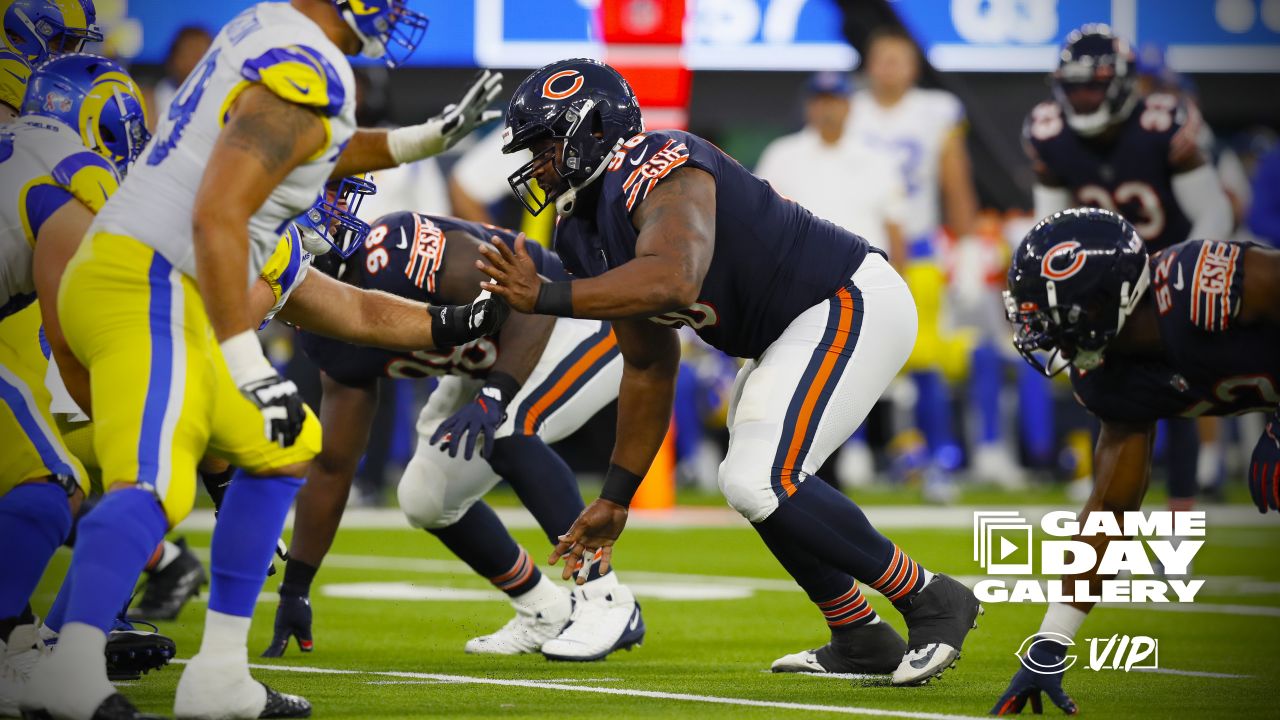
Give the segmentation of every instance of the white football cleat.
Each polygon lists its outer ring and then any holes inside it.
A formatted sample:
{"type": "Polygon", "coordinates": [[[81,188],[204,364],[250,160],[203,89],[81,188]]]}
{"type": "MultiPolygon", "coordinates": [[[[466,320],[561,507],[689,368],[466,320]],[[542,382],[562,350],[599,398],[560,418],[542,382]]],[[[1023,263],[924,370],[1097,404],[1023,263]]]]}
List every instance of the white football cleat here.
{"type": "Polygon", "coordinates": [[[7,643],[0,638],[0,717],[18,717],[20,713],[19,700],[25,689],[28,674],[21,672],[8,661],[7,643]]]}
{"type": "Polygon", "coordinates": [[[471,654],[518,655],[538,652],[546,642],[554,638],[564,629],[570,618],[573,606],[572,595],[544,575],[533,589],[511,600],[517,614],[495,633],[470,639],[465,646],[465,652],[471,654]]]}
{"type": "Polygon", "coordinates": [[[602,659],[616,650],[627,649],[641,644],[646,632],[640,608],[629,588],[619,583],[615,575],[611,573],[574,589],[574,609],[568,626],[559,635],[542,646],[542,654],[550,660],[575,661],[592,661],[602,659]]]}
{"type": "MultiPolygon", "coordinates": [[[[104,654],[106,635],[96,628],[73,621],[62,628],[58,650],[51,652],[39,651],[26,683],[25,691],[18,699],[23,710],[42,711],[53,717],[88,718],[111,696],[118,693],[107,679],[104,654]],[[74,678],[76,682],[68,682],[68,678],[74,678]]],[[[33,640],[40,636],[33,626],[31,636],[33,640]]],[[[6,657],[12,657],[11,652],[16,648],[6,648],[6,657]]]]}
{"type": "Polygon", "coordinates": [[[1013,491],[1025,489],[1027,485],[1026,474],[1008,449],[998,442],[979,445],[974,452],[971,464],[971,473],[974,477],[991,482],[1003,489],[1013,491]]]}
{"type": "Polygon", "coordinates": [[[184,669],[178,684],[174,707],[174,715],[181,720],[251,720],[257,718],[302,718],[311,716],[311,707],[308,701],[298,696],[280,693],[253,679],[249,672],[247,656],[238,658],[233,655],[212,656],[201,653],[195,656],[184,669]]]}

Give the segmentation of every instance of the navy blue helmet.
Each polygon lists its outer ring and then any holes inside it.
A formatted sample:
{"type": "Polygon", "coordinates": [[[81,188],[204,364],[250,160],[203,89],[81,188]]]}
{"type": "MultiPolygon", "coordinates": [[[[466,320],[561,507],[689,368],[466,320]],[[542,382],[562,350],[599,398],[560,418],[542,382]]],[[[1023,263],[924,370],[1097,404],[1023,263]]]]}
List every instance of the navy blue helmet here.
{"type": "Polygon", "coordinates": [[[1066,117],[1068,125],[1079,134],[1086,136],[1097,135],[1128,117],[1139,99],[1135,87],[1138,75],[1136,55],[1128,42],[1117,37],[1106,24],[1087,24],[1069,34],[1060,53],[1059,64],[1052,77],[1053,92],[1066,117]]]}
{"type": "Polygon", "coordinates": [[[625,141],[643,130],[640,107],[629,84],[616,70],[601,62],[589,59],[567,59],[550,64],[530,74],[517,88],[508,106],[502,139],[504,154],[533,149],[543,140],[553,141],[538,151],[532,159],[508,178],[513,191],[528,210],[536,215],[554,201],[560,214],[570,214],[578,193],[601,176],[613,155],[625,141]],[[556,172],[542,175],[542,187],[535,183],[535,175],[549,163],[556,172]]]}
{"type": "Polygon", "coordinates": [[[1092,208],[1079,208],[1062,211],[1040,221],[1023,239],[1013,257],[1004,298],[1007,320],[1014,325],[1014,346],[1028,363],[1050,377],[1070,365],[1087,372],[1101,366],[1105,347],[1115,338],[1149,286],[1148,254],[1141,238],[1126,220],[1114,212],[1092,208]]]}

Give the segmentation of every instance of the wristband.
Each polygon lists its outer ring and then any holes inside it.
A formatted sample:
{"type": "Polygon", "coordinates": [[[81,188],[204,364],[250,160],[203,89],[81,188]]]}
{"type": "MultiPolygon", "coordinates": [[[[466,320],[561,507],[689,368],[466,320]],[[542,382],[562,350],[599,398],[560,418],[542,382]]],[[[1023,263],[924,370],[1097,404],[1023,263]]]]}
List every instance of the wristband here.
{"type": "Polygon", "coordinates": [[[573,309],[571,281],[563,281],[549,282],[543,281],[539,289],[539,293],[534,306],[534,312],[538,314],[562,317],[572,317],[573,309]]]}
{"type": "Polygon", "coordinates": [[[603,487],[599,498],[625,507],[629,506],[644,477],[611,463],[606,473],[603,487]]]}
{"type": "Polygon", "coordinates": [[[481,390],[481,394],[496,400],[504,407],[519,391],[522,384],[509,374],[499,371],[493,371],[487,376],[485,385],[481,390]],[[485,390],[493,390],[497,393],[487,392],[485,390]]]}
{"type": "Polygon", "coordinates": [[[393,161],[399,165],[424,159],[442,152],[445,144],[442,132],[442,122],[436,118],[421,124],[391,129],[387,134],[388,151],[393,161]]]}
{"type": "Polygon", "coordinates": [[[428,312],[431,318],[432,344],[437,348],[448,348],[469,342],[467,306],[438,305],[428,307],[428,312]]]}
{"type": "Polygon", "coordinates": [[[220,342],[220,349],[230,375],[238,387],[275,375],[275,370],[266,359],[256,333],[252,330],[246,330],[220,342]]]}

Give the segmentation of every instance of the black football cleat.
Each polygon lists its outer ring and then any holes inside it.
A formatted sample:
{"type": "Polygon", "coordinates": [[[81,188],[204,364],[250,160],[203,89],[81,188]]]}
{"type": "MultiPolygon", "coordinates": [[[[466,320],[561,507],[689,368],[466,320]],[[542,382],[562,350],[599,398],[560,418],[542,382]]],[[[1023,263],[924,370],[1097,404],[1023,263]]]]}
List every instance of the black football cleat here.
{"type": "Polygon", "coordinates": [[[180,555],[163,569],[149,573],[143,597],[139,603],[127,612],[130,619],[151,621],[176,619],[181,610],[190,599],[197,596],[202,585],[207,584],[207,577],[201,562],[188,547],[184,538],[180,538],[174,542],[180,549],[180,555]]]}
{"type": "Polygon", "coordinates": [[[176,644],[172,639],[157,632],[155,626],[151,626],[153,631],[139,630],[127,621],[118,620],[116,625],[108,635],[105,650],[108,679],[114,681],[129,681],[138,679],[145,673],[161,668],[170,662],[176,654],[176,644]]]}
{"type": "Polygon", "coordinates": [[[907,647],[906,643],[893,627],[882,621],[833,634],[831,641],[819,648],[791,654],[775,660],[771,666],[771,671],[776,673],[797,672],[825,674],[872,674],[885,675],[893,673],[900,663],[907,647]]]}
{"type": "Polygon", "coordinates": [[[283,657],[291,637],[297,639],[299,650],[304,653],[311,652],[314,648],[312,636],[312,610],[308,597],[302,596],[281,594],[274,625],[273,638],[269,646],[260,656],[267,658],[283,657]]]}
{"type": "Polygon", "coordinates": [[[272,718],[307,718],[311,716],[312,707],[306,699],[299,696],[281,693],[262,683],[267,695],[265,707],[259,717],[263,719],[272,718]]]}
{"type": "Polygon", "coordinates": [[[924,588],[911,599],[903,614],[908,627],[907,651],[892,676],[892,685],[921,685],[940,675],[959,659],[962,644],[969,631],[977,627],[976,620],[983,610],[975,595],[963,584],[938,572],[924,588]]]}
{"type": "MultiPolygon", "coordinates": [[[[168,720],[165,716],[143,713],[138,710],[126,697],[119,693],[114,693],[106,698],[95,711],[91,720],[168,720]]],[[[53,715],[46,710],[35,710],[23,708],[21,717],[25,720],[52,720],[53,715]]]]}

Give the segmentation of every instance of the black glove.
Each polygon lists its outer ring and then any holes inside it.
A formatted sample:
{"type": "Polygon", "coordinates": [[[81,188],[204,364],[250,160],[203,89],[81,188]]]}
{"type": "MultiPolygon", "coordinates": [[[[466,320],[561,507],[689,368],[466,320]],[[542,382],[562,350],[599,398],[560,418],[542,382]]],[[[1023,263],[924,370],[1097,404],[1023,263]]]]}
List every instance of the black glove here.
{"type": "Polygon", "coordinates": [[[276,374],[240,386],[241,393],[259,408],[263,417],[265,436],[282,447],[291,447],[301,432],[306,415],[304,404],[294,383],[276,374]]]}
{"type": "Polygon", "coordinates": [[[1267,422],[1253,450],[1249,473],[1249,486],[1254,505],[1264,514],[1270,510],[1280,510],[1280,408],[1268,415],[1267,422]]]}
{"type": "Polygon", "coordinates": [[[504,300],[493,296],[487,291],[482,291],[475,301],[465,306],[433,306],[429,308],[432,320],[432,336],[435,347],[442,348],[464,344],[480,337],[496,333],[507,318],[511,310],[504,300]]]}
{"type": "Polygon", "coordinates": [[[297,639],[298,647],[301,652],[307,653],[313,651],[312,628],[312,609],[307,596],[299,595],[281,594],[275,619],[273,638],[268,648],[262,653],[261,657],[274,658],[282,657],[287,648],[289,639],[293,637],[297,639]]]}
{"type": "Polygon", "coordinates": [[[989,713],[998,716],[1020,714],[1029,700],[1034,714],[1043,714],[1042,692],[1048,695],[1051,701],[1067,715],[1076,715],[1079,711],[1073,699],[1062,689],[1062,679],[1066,669],[1063,663],[1067,652],[1065,644],[1041,639],[1031,645],[1025,659],[1004,693],[989,713]],[[1029,666],[1048,668],[1064,667],[1061,671],[1045,674],[1031,670],[1029,666]]]}

